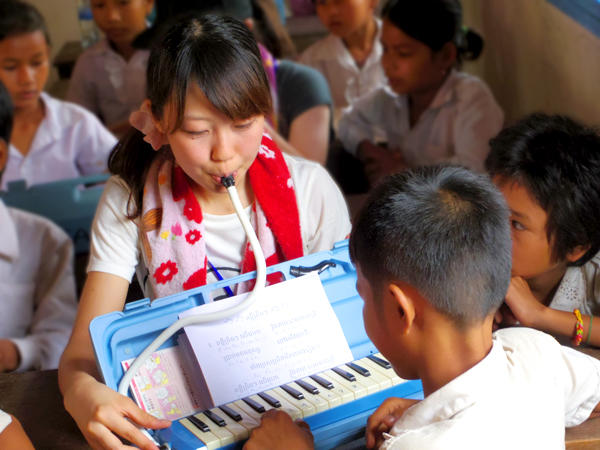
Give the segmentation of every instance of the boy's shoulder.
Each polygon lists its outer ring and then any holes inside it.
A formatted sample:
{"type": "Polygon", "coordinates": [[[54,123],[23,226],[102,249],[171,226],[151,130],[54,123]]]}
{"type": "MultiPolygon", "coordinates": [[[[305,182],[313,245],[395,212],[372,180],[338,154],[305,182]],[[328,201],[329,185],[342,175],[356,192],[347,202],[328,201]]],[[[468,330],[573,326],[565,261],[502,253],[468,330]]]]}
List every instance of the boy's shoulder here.
{"type": "Polygon", "coordinates": [[[64,129],[69,128],[78,124],[84,124],[92,128],[97,127],[105,128],[97,117],[91,112],[79,105],[71,102],[55,98],[42,91],[42,98],[47,110],[46,116],[53,126],[64,129]]]}
{"type": "Polygon", "coordinates": [[[490,89],[486,83],[478,77],[464,72],[454,70],[449,81],[449,86],[456,96],[460,99],[466,100],[475,97],[479,97],[484,96],[493,98],[493,95],[490,89]]]}
{"type": "Polygon", "coordinates": [[[329,34],[313,43],[302,52],[299,59],[299,62],[310,65],[319,61],[324,60],[330,61],[334,55],[344,50],[344,47],[341,39],[330,33],[329,34]]]}

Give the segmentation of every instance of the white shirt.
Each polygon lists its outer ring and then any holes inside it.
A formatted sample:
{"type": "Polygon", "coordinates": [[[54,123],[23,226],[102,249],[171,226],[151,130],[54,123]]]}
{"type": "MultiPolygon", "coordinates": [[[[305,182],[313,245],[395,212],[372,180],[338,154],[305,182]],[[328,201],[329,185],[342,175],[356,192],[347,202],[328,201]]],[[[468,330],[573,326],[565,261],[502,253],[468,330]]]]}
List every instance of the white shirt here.
{"type": "Polygon", "coordinates": [[[77,309],[75,284],[73,272],[73,248],[71,240],[59,227],[43,217],[20,210],[7,207],[0,201],[0,301],[2,313],[0,317],[0,338],[7,338],[13,341],[19,349],[21,361],[17,370],[38,369],[54,369],[58,367],[59,359],[68,341],[77,309]]]}
{"type": "Polygon", "coordinates": [[[565,449],[564,428],[581,424],[600,401],[600,361],[570,348],[561,346],[553,337],[536,330],[525,328],[509,328],[495,332],[492,350],[484,359],[473,367],[407,410],[394,425],[381,448],[399,450],[474,449],[545,449],[565,449]]]}
{"type": "Polygon", "coordinates": [[[45,108],[45,115],[36,132],[29,151],[24,157],[13,145],[9,145],[9,156],[2,180],[2,189],[6,190],[8,182],[23,179],[30,185],[106,172],[108,157],[117,140],[100,122],[94,115],[77,105],[55,99],[42,92],[41,99],[45,108]]]}
{"type": "Polygon", "coordinates": [[[380,62],[382,54],[382,45],[380,41],[382,24],[380,19],[376,19],[377,30],[372,49],[363,66],[359,67],[345,45],[342,39],[334,35],[330,34],[311,45],[300,55],[299,62],[310,66],[320,71],[327,78],[335,108],[345,107],[355,99],[365,96],[377,88],[387,84],[387,80],[380,62]]]}
{"type": "Polygon", "coordinates": [[[77,103],[97,115],[108,127],[128,120],[129,114],[133,111],[138,109],[146,96],[146,70],[149,54],[149,50],[137,50],[128,61],[111,48],[107,40],[104,39],[83,52],[77,61],[72,74],[67,95],[67,100],[77,103]]]}
{"type": "Polygon", "coordinates": [[[478,78],[462,72],[452,71],[437,93],[429,107],[424,111],[416,124],[410,128],[410,114],[407,96],[395,94],[389,87],[380,88],[366,97],[360,99],[344,111],[338,126],[338,135],[345,149],[354,154],[357,147],[364,139],[374,142],[383,130],[388,147],[392,150],[400,151],[409,167],[442,163],[454,163],[479,171],[484,171],[484,162],[489,150],[489,140],[499,132],[503,125],[503,113],[488,87],[478,78]]]}
{"type": "Polygon", "coordinates": [[[579,309],[583,315],[592,315],[596,316],[600,315],[600,251],[589,261],[582,266],[576,267],[574,266],[568,267],[549,306],[554,309],[571,312],[575,309],[579,309]]]}
{"type": "MultiPolygon", "coordinates": [[[[130,281],[135,271],[146,296],[154,297],[149,287],[144,284],[147,273],[141,254],[138,220],[132,221],[126,218],[125,211],[130,191],[121,178],[111,177],[100,200],[92,227],[91,236],[90,256],[88,271],[99,271],[113,274],[130,281]]],[[[337,185],[322,166],[314,162],[283,154],[294,184],[299,212],[301,232],[304,254],[331,249],[335,242],[345,239],[350,232],[351,227],[346,203],[337,185]]],[[[236,268],[240,266],[243,256],[241,251],[246,241],[246,237],[235,214],[225,216],[204,215],[203,221],[207,237],[207,253],[213,264],[223,267],[236,268]]],[[[234,276],[236,271],[225,271],[224,278],[234,276]]]]}
{"type": "Polygon", "coordinates": [[[10,415],[5,412],[1,410],[0,411],[0,434],[12,421],[12,419],[10,415]]]}

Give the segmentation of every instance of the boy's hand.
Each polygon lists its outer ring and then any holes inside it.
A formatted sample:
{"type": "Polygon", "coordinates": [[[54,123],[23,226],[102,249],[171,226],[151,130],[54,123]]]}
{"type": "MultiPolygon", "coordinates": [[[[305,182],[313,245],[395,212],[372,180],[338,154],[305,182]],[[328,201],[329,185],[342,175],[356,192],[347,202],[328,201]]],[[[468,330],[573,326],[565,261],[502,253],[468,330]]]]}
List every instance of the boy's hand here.
{"type": "Polygon", "coordinates": [[[261,425],[253,430],[250,438],[245,444],[243,450],[262,450],[266,449],[273,450],[302,450],[314,448],[313,437],[309,427],[305,422],[301,421],[294,422],[290,416],[284,412],[272,409],[264,413],[262,417],[261,425]]]}
{"type": "Polygon", "coordinates": [[[505,299],[505,302],[516,319],[521,325],[529,327],[539,328],[538,323],[546,307],[535,298],[526,281],[520,277],[512,277],[505,299]]]}
{"type": "Polygon", "coordinates": [[[369,141],[362,141],[358,148],[357,156],[364,164],[365,172],[370,184],[373,185],[382,178],[400,171],[406,167],[400,152],[396,150],[392,150],[382,146],[376,145],[369,141]]]}
{"type": "Polygon", "coordinates": [[[14,343],[8,339],[0,339],[0,372],[6,372],[16,370],[19,365],[20,361],[20,354],[18,349],[14,343]]]}
{"type": "Polygon", "coordinates": [[[136,427],[136,423],[145,428],[164,428],[170,425],[170,421],[158,419],[142,410],[129,398],[119,394],[103,384],[93,379],[88,379],[83,383],[73,387],[64,394],[64,406],[74,419],[89,444],[95,449],[104,449],[133,448],[124,445],[116,435],[120,436],[139,448],[157,450],[156,446],[136,427]]]}
{"type": "Polygon", "coordinates": [[[366,444],[367,448],[372,448],[379,447],[383,441],[382,434],[389,431],[395,423],[409,407],[418,402],[418,400],[390,397],[383,402],[380,406],[368,419],[366,429],[366,444]]]}

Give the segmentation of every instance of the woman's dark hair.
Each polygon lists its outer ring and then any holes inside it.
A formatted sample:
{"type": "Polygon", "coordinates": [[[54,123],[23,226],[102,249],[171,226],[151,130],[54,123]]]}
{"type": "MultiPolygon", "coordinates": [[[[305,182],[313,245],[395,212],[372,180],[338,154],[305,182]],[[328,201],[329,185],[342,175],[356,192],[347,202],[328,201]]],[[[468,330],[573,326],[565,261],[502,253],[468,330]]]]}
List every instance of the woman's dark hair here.
{"type": "Polygon", "coordinates": [[[41,31],[44,35],[47,43],[50,45],[50,40],[48,30],[44,18],[35,7],[27,3],[17,0],[0,0],[0,41],[13,36],[41,31]]]}
{"type": "Polygon", "coordinates": [[[600,136],[596,130],[582,125],[565,116],[537,113],[526,117],[515,124],[506,128],[490,141],[491,149],[485,164],[490,176],[499,178],[500,183],[519,183],[525,188],[547,214],[546,230],[548,241],[552,246],[552,258],[557,261],[564,261],[569,253],[579,246],[589,246],[589,250],[579,259],[570,265],[580,266],[591,259],[600,249],[600,136]]]}
{"type": "Polygon", "coordinates": [[[388,20],[395,26],[411,37],[425,44],[435,52],[441,50],[444,45],[449,42],[453,43],[457,49],[457,65],[466,60],[476,60],[483,50],[483,39],[479,34],[467,28],[462,26],[462,7],[459,0],[389,0],[382,10],[382,17],[388,20]]]}
{"type": "MultiPolygon", "coordinates": [[[[175,122],[169,126],[171,132],[179,128],[182,122],[189,82],[196,83],[213,106],[232,120],[242,120],[257,115],[269,114],[272,107],[268,81],[262,65],[260,53],[253,35],[244,24],[230,17],[211,15],[182,17],[168,29],[164,35],[152,48],[148,62],[147,77],[147,94],[155,118],[162,118],[167,104],[175,114],[175,122]]],[[[121,176],[130,188],[135,207],[131,212],[130,218],[136,218],[141,212],[142,193],[147,171],[156,155],[151,146],[143,141],[143,136],[138,130],[131,130],[117,145],[109,159],[109,168],[112,173],[121,176]]]]}

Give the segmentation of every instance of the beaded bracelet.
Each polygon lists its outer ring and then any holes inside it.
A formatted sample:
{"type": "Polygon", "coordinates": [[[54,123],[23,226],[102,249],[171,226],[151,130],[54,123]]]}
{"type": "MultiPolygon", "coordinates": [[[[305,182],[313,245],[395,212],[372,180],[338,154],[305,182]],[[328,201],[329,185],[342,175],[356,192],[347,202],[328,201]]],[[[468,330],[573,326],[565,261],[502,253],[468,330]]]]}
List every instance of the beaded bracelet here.
{"type": "Polygon", "coordinates": [[[593,316],[592,313],[590,316],[590,320],[588,328],[588,332],[587,337],[585,343],[587,345],[589,345],[592,329],[593,316]]]}
{"type": "Polygon", "coordinates": [[[573,344],[574,346],[578,346],[580,345],[583,338],[583,320],[579,309],[575,309],[573,312],[576,318],[575,331],[573,337],[573,344]]]}

